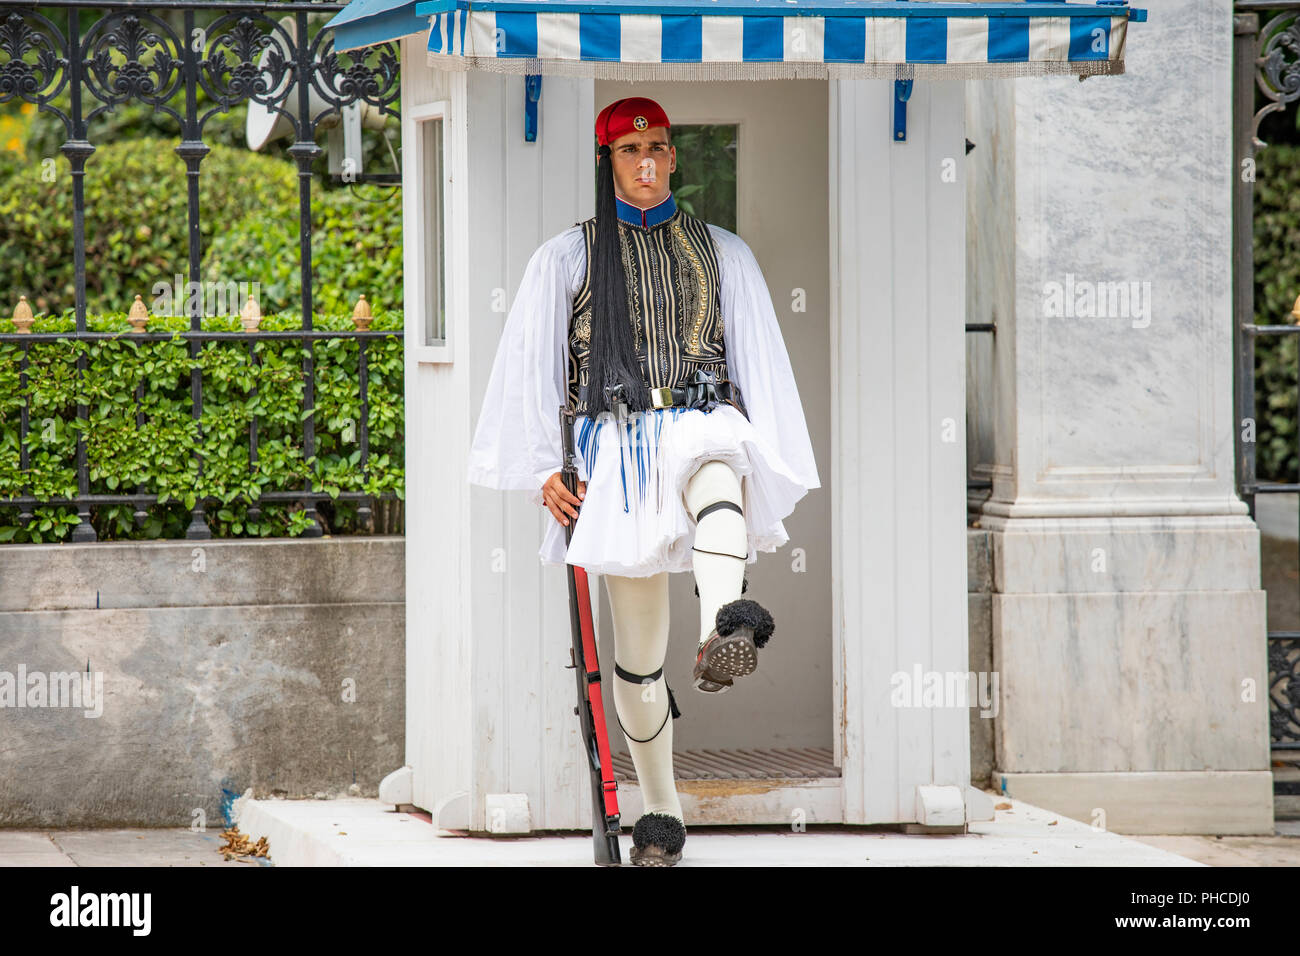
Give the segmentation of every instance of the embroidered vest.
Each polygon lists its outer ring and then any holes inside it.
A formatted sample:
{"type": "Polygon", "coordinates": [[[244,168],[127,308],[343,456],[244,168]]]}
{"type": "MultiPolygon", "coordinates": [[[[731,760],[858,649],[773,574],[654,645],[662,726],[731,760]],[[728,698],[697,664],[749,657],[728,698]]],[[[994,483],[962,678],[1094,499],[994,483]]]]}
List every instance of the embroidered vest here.
{"type": "MultiPolygon", "coordinates": [[[[628,305],[643,380],[647,388],[685,386],[699,368],[712,372],[720,379],[728,379],[720,295],[720,275],[714,243],[705,222],[678,209],[665,221],[645,228],[619,220],[623,265],[627,281],[628,305]]],[[[589,367],[592,297],[590,269],[595,233],[595,217],[581,223],[586,247],[586,272],[574,302],[569,324],[568,399],[580,416],[589,412],[581,391],[589,384],[589,367]]],[[[743,397],[727,402],[747,416],[743,397]]]]}

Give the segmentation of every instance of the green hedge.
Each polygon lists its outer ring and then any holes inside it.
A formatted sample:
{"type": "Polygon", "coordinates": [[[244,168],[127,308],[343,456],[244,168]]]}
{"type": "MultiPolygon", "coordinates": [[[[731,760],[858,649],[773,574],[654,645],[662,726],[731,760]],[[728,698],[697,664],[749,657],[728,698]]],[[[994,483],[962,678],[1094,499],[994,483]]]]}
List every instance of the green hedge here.
{"type": "MultiPolygon", "coordinates": [[[[403,309],[402,253],[403,241],[400,194],[371,203],[344,189],[312,194],[312,244],[313,308],[320,313],[350,315],[361,293],[375,306],[403,309]]],[[[232,277],[259,284],[259,301],[266,314],[301,309],[301,286],[299,210],[295,185],[293,194],[284,201],[277,215],[255,210],[217,236],[205,252],[203,274],[206,281],[223,282],[232,277]]]]}
{"type": "MultiPolygon", "coordinates": [[[[310,461],[302,454],[302,342],[250,337],[261,364],[249,363],[249,345],[242,341],[206,342],[197,360],[203,371],[202,436],[190,413],[190,357],[185,340],[133,341],[123,312],[88,319],[91,331],[124,332],[119,338],[93,342],[66,340],[28,345],[29,366],[26,387],[20,387],[20,345],[0,343],[0,499],[28,493],[46,497],[69,496],[76,493],[77,400],[90,406],[85,431],[91,493],[160,493],[165,503],[149,508],[143,528],[135,527],[133,505],[91,507],[92,522],[101,540],[184,537],[197,496],[215,496],[221,504],[209,503],[206,516],[214,537],[297,536],[308,526],[298,504],[264,505],[258,521],[249,521],[246,496],[302,488],[310,473],[316,486],[333,496],[342,490],[404,496],[403,359],[401,339],[392,336],[368,341],[369,477],[361,475],[357,340],[327,340],[314,345],[316,454],[310,461]],[[29,402],[29,470],[20,471],[19,416],[24,401],[29,402]],[[248,434],[254,416],[258,427],[258,461],[250,467],[248,434]],[[88,356],[88,371],[78,389],[76,363],[80,351],[88,356]],[[198,476],[195,448],[202,450],[203,474],[198,476]],[[137,409],[144,411],[144,424],[136,424],[137,409]]],[[[17,506],[0,506],[0,543],[66,540],[78,520],[72,507],[38,507],[27,526],[19,526],[17,506]]],[[[329,534],[356,530],[356,504],[326,501],[320,506],[329,534]]],[[[37,318],[33,332],[71,331],[76,326],[71,315],[37,318]]],[[[372,329],[401,329],[402,314],[377,308],[372,329]]],[[[315,316],[316,329],[353,329],[349,316],[315,316]]],[[[263,330],[300,328],[295,314],[265,317],[263,330]]],[[[186,318],[151,318],[149,332],[187,329],[186,318]]],[[[239,331],[237,318],[203,319],[204,330],[239,331]]]]}
{"type": "MultiPolygon", "coordinates": [[[[1291,311],[1300,292],[1300,146],[1276,143],[1259,152],[1257,159],[1254,229],[1255,296],[1255,320],[1257,324],[1284,324],[1292,322],[1291,311]]],[[[1298,474],[1297,437],[1297,345],[1296,336],[1274,337],[1260,337],[1256,344],[1257,475],[1261,480],[1295,482],[1298,474]]]]}
{"type": "MultiPolygon", "coordinates": [[[[135,293],[150,302],[154,283],[188,279],[188,209],[185,165],[165,139],[139,139],[100,146],[88,161],[85,179],[85,226],[88,312],[105,315],[129,308],[135,293]]],[[[199,195],[203,259],[200,274],[208,281],[259,283],[259,302],[265,314],[300,308],[298,173],[292,163],[217,144],[201,164],[199,195]]],[[[72,194],[70,165],[60,154],[53,163],[54,177],[47,182],[38,161],[0,167],[0,216],[0,307],[10,311],[24,293],[35,311],[59,314],[75,306],[72,194]]],[[[391,191],[375,202],[350,189],[323,190],[314,184],[312,201],[313,309],[324,314],[347,314],[363,292],[374,307],[402,308],[402,240],[400,195],[391,191]]]]}
{"type": "MultiPolygon", "coordinates": [[[[88,312],[107,315],[128,309],[135,293],[149,301],[154,282],[174,283],[174,275],[188,273],[188,212],[184,165],[165,141],[148,139],[102,145],[89,160],[85,180],[85,252],[88,312]]],[[[60,155],[54,162],[54,178],[46,182],[37,163],[27,164],[14,171],[0,189],[0,287],[6,300],[1,307],[11,311],[20,294],[26,294],[34,310],[57,315],[75,306],[72,190],[70,164],[60,155]]],[[[204,161],[200,178],[200,230],[205,246],[247,214],[283,215],[284,195],[296,195],[296,173],[289,164],[218,145],[204,161]]],[[[230,277],[242,282],[243,274],[230,277]]]]}

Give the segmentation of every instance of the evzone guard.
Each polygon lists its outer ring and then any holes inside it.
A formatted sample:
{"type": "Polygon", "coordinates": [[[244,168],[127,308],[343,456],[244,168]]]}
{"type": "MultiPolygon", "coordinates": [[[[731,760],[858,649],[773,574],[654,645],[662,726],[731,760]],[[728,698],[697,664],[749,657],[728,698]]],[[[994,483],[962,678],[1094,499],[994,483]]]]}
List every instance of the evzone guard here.
{"type": "Polygon", "coordinates": [[[597,215],[546,240],[531,257],[503,329],[471,449],[469,481],[497,489],[526,491],[553,515],[539,552],[544,563],[573,566],[604,578],[612,612],[615,642],[613,697],[644,799],[644,813],[634,826],[631,860],[638,865],[672,865],[681,859],[686,833],[672,768],[672,718],[680,714],[663,674],[669,634],[668,573],[693,570],[700,607],[700,629],[692,680],[701,692],[722,693],[753,670],[774,629],[773,617],[755,600],[743,597],[746,565],[789,541],[783,522],[806,492],[821,487],[796,383],[766,283],[750,248],[740,237],[677,208],[668,183],[677,163],[668,116],[651,98],[633,97],[614,101],[598,115],[597,215]],[[577,469],[576,494],[564,482],[563,406],[569,410],[577,469]]]}

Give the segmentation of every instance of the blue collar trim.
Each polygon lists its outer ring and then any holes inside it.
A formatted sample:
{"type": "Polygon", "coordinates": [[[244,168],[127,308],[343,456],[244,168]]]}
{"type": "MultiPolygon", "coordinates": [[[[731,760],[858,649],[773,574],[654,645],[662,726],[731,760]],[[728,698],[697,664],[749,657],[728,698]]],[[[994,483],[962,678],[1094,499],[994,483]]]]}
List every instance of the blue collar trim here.
{"type": "Polygon", "coordinates": [[[657,225],[671,218],[678,211],[671,191],[666,198],[658,204],[647,209],[643,209],[625,201],[621,197],[615,196],[618,217],[625,222],[645,228],[657,225]]]}

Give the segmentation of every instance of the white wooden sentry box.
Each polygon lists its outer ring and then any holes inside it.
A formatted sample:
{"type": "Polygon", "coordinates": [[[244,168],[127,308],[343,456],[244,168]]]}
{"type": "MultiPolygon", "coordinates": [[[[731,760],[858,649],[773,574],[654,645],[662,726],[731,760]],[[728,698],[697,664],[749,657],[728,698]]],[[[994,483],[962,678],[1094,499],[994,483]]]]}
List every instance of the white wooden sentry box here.
{"type": "MultiPolygon", "coordinates": [[[[829,435],[821,494],[829,495],[830,609],[832,746],[824,753],[773,746],[778,728],[754,724],[752,743],[728,756],[693,755],[677,776],[688,824],[826,822],[955,825],[992,817],[989,801],[970,785],[968,710],[891,704],[891,674],[967,673],[965,402],[965,80],[1003,77],[1123,73],[1127,25],[1146,16],[1122,2],[957,3],[849,0],[474,0],[355,0],[331,22],[338,51],[400,39],[405,237],[407,500],[407,765],[386,779],[380,798],[424,807],[447,830],[506,831],[591,828],[590,789],[574,706],[565,572],[540,566],[535,554],[547,516],[521,499],[466,484],[466,455],[507,307],[529,256],[542,241],[594,213],[593,121],[614,80],[678,86],[673,124],[723,121],[775,109],[770,81],[823,81],[826,149],[777,148],[748,161],[750,178],[779,163],[788,181],[825,183],[825,264],[829,293],[824,366],[830,378],[829,415],[810,426],[829,435]],[[714,85],[733,79],[767,81],[719,100],[714,85]]],[[[764,237],[743,232],[751,197],[740,184],[738,232],[757,249],[764,237]]],[[[636,786],[625,780],[619,792],[626,821],[639,812],[636,786]]]]}

